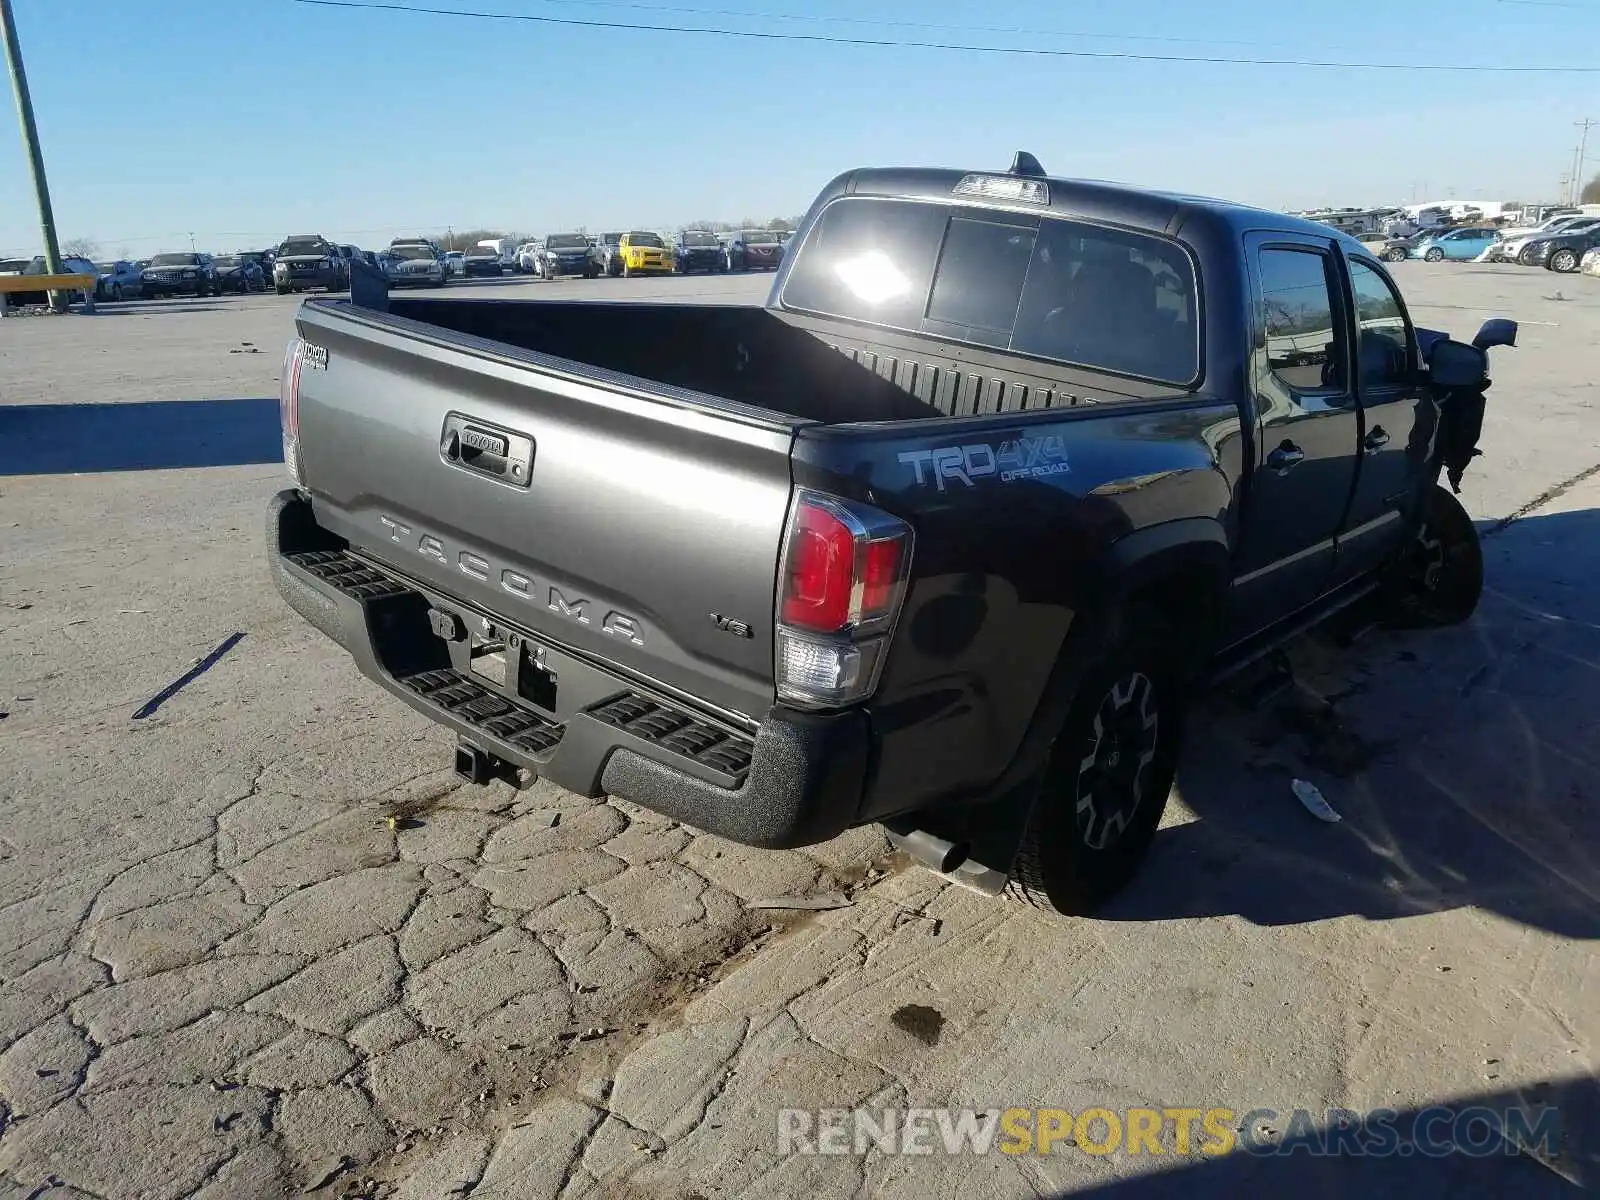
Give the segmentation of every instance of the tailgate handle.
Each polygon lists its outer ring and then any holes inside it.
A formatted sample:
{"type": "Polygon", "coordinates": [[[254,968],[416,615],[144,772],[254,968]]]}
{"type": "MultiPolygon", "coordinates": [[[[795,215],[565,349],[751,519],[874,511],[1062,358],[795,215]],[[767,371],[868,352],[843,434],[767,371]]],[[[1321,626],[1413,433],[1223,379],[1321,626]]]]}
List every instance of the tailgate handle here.
{"type": "Polygon", "coordinates": [[[534,456],[534,440],[530,437],[453,411],[446,416],[440,442],[440,458],[448,465],[478,473],[519,488],[529,487],[534,456]]]}

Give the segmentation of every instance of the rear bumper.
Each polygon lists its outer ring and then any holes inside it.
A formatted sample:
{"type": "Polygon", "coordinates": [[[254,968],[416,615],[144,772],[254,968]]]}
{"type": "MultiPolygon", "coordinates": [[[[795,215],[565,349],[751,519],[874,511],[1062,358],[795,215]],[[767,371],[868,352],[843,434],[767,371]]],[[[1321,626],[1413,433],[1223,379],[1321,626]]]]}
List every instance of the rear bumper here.
{"type": "Polygon", "coordinates": [[[858,822],[872,734],[864,712],[816,715],[774,706],[752,733],[515,629],[491,615],[378,568],[317,525],[311,504],[295,491],[284,491],[269,503],[266,532],[269,566],[277,588],[293,610],[348,651],[364,674],[407,704],[481,749],[582,795],[615,795],[697,828],[749,845],[779,849],[829,840],[858,822]],[[564,722],[470,671],[461,643],[449,643],[432,631],[429,609],[456,615],[469,630],[486,617],[508,641],[514,635],[558,666],[557,679],[565,695],[585,698],[564,722]]]}

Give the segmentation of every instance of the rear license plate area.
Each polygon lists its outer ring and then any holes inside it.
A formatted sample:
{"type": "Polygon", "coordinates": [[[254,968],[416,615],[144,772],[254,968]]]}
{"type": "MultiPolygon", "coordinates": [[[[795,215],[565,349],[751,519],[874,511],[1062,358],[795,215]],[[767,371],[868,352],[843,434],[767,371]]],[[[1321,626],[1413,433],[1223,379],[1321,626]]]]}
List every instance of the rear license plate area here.
{"type": "Polygon", "coordinates": [[[502,634],[470,635],[467,642],[467,667],[474,676],[509,698],[519,700],[555,717],[558,693],[556,672],[546,663],[544,651],[516,634],[508,632],[502,634]]]}

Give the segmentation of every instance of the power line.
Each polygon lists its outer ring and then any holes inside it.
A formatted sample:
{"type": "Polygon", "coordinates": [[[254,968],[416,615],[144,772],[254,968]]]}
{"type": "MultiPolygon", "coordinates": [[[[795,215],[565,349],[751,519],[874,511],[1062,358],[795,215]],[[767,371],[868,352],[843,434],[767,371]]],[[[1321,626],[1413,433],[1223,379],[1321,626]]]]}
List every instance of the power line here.
{"type": "Polygon", "coordinates": [[[571,5],[706,17],[733,17],[753,20],[803,22],[876,27],[951,31],[955,32],[1056,37],[1092,40],[1128,41],[1180,44],[1199,44],[1268,47],[1287,43],[1145,34],[1099,33],[1015,26],[978,25],[862,17],[757,11],[643,3],[626,0],[539,0],[540,3],[571,5]]]}
{"type": "Polygon", "coordinates": [[[936,50],[1026,57],[1313,68],[1466,73],[1551,74],[1600,74],[1600,66],[1517,66],[1498,64],[1390,63],[1168,54],[1122,51],[977,45],[938,41],[924,41],[791,32],[740,30],[717,27],[667,25],[559,17],[520,13],[449,9],[381,2],[377,0],[291,0],[295,3],[333,9],[382,11],[492,21],[516,21],[566,27],[712,36],[779,42],[798,42],[883,48],[936,50]]]}

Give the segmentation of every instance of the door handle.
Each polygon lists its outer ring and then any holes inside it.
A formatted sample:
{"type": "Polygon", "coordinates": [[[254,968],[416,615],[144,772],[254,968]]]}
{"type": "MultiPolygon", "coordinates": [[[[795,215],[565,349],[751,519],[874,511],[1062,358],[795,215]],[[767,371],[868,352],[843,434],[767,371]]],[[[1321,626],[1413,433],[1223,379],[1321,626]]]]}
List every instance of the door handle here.
{"type": "Polygon", "coordinates": [[[1274,450],[1269,453],[1266,460],[1268,467],[1283,476],[1290,470],[1304,461],[1305,457],[1303,450],[1290,440],[1285,440],[1274,450]]]}
{"type": "Polygon", "coordinates": [[[1376,453],[1389,443],[1390,437],[1386,431],[1380,426],[1375,426],[1366,436],[1363,443],[1364,450],[1369,454],[1376,453]]]}

